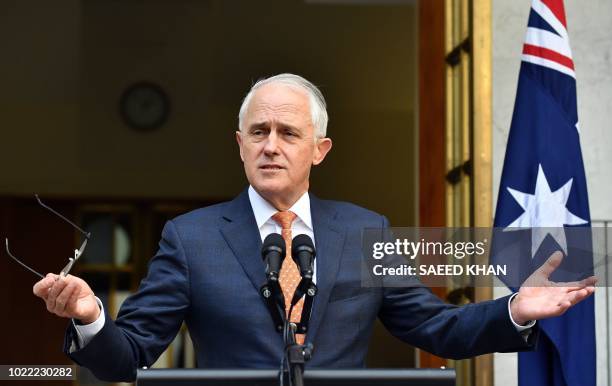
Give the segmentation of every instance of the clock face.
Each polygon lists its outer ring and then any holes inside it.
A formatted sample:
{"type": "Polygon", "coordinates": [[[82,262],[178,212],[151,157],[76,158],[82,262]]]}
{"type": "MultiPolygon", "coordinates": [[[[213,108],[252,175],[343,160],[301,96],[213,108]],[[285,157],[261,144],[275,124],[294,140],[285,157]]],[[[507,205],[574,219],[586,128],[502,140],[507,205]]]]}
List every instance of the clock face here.
{"type": "Polygon", "coordinates": [[[170,105],[169,100],[165,92],[160,86],[153,83],[145,82],[139,82],[128,87],[121,96],[120,105],[120,112],[123,119],[127,125],[134,129],[147,131],[156,129],[160,127],[167,121],[170,111],[170,105]]]}

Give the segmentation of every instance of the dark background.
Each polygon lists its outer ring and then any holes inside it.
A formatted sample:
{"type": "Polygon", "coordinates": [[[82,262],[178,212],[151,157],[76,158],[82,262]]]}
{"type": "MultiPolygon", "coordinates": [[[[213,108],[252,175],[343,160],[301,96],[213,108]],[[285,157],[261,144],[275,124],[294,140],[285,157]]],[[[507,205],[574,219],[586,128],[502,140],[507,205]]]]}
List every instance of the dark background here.
{"type": "MultiPolygon", "coordinates": [[[[230,199],[247,186],[234,138],[239,106],[250,85],[261,77],[288,71],[302,75],[320,87],[327,99],[330,118],[328,133],[335,145],[323,164],[313,170],[311,189],[318,197],[349,201],[386,215],[395,226],[443,225],[443,180],[443,146],[443,54],[441,2],[390,1],[394,3],[284,0],[280,1],[225,0],[12,0],[0,4],[0,41],[4,51],[0,65],[0,236],[10,238],[12,250],[40,272],[59,272],[80,241],[75,232],[36,204],[33,192],[77,222],[90,213],[126,217],[132,245],[129,269],[91,266],[110,278],[129,275],[129,284],[113,284],[124,290],[135,289],[156,246],[162,221],[194,207],[230,199]],[[166,124],[148,133],[130,128],[119,114],[119,97],[132,83],[150,81],[160,86],[168,96],[172,107],[166,124]]],[[[0,350],[0,364],[54,364],[71,363],[60,351],[67,321],[48,314],[42,302],[31,294],[36,277],[2,255],[0,269],[4,276],[1,295],[4,350],[0,350]]],[[[378,326],[373,338],[368,364],[373,367],[414,367],[414,349],[398,342],[378,326]]],[[[74,272],[87,274],[86,264],[74,272]]]]}

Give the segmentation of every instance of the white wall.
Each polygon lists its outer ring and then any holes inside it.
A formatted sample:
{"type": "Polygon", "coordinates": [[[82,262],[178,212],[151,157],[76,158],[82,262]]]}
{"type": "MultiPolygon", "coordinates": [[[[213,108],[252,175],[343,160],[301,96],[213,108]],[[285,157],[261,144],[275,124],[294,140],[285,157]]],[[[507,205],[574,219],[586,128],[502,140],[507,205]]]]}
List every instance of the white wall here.
{"type": "MultiPolygon", "coordinates": [[[[612,2],[608,0],[565,0],[568,27],[577,77],[578,109],[581,131],[581,142],[588,184],[591,213],[593,219],[612,219],[612,201],[609,196],[612,189],[612,174],[609,168],[612,164],[612,128],[610,122],[610,109],[612,98],[612,34],[608,31],[612,21],[612,2]]],[[[493,0],[493,176],[494,198],[497,194],[516,91],[521,52],[531,0],[493,0]]],[[[598,290],[596,302],[598,349],[598,385],[607,385],[605,345],[604,294],[603,288],[598,290]]],[[[516,354],[495,354],[495,385],[516,386],[516,354]]],[[[506,291],[500,288],[495,291],[496,297],[503,295],[506,291]]]]}

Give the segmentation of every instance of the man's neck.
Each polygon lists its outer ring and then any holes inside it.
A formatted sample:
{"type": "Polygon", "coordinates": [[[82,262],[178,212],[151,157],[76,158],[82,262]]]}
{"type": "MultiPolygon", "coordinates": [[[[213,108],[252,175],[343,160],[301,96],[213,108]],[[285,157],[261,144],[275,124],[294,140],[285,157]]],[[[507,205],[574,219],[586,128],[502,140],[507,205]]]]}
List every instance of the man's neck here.
{"type": "Polygon", "coordinates": [[[306,190],[293,194],[289,197],[285,196],[275,195],[266,194],[258,191],[254,188],[255,191],[265,200],[269,203],[276,209],[279,211],[284,211],[290,209],[306,192],[306,190]]]}
{"type": "MultiPolygon", "coordinates": [[[[251,186],[249,186],[248,193],[249,198],[257,224],[260,229],[279,209],[275,207],[263,197],[251,186]]],[[[304,224],[307,227],[312,230],[312,222],[310,208],[310,198],[308,192],[305,192],[295,203],[288,208],[288,209],[293,211],[304,224]]]]}

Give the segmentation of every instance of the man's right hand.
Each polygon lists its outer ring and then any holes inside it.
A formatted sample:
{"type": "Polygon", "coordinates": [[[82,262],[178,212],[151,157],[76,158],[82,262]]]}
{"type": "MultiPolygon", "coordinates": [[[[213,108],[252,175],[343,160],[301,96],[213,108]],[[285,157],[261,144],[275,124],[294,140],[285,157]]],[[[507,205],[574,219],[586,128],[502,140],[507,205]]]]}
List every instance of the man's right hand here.
{"type": "Polygon", "coordinates": [[[100,309],[93,292],[87,283],[83,280],[77,277],[70,275],[64,277],[59,275],[49,273],[47,276],[36,283],[33,288],[33,293],[44,300],[48,311],[62,317],[77,319],[84,324],[88,324],[94,322],[100,316],[100,309]]]}

